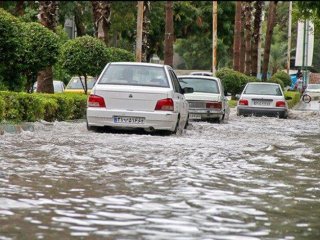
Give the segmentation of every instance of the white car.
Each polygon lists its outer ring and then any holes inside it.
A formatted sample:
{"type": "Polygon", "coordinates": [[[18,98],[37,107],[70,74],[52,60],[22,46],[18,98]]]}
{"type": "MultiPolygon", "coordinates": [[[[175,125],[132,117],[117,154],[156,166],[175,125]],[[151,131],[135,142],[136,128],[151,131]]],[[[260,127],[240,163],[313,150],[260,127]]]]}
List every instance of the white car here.
{"type": "Polygon", "coordinates": [[[100,127],[129,128],[139,128],[148,131],[162,130],[169,131],[173,133],[180,132],[187,124],[189,107],[184,95],[184,93],[193,92],[191,88],[182,89],[176,76],[173,70],[170,66],[157,64],[125,62],[108,63],[99,77],[88,98],[87,107],[87,124],[88,130],[95,130],[100,127]]]}
{"type": "Polygon", "coordinates": [[[320,84],[308,84],[306,90],[305,88],[305,92],[304,93],[309,95],[312,98],[310,99],[319,98],[320,96],[320,84]]]}
{"type": "Polygon", "coordinates": [[[213,73],[211,72],[191,72],[190,75],[206,76],[213,76],[213,73]]]}
{"type": "Polygon", "coordinates": [[[249,82],[245,87],[238,101],[237,106],[237,115],[250,116],[248,115],[263,116],[275,116],[281,118],[287,118],[288,114],[288,106],[286,101],[282,90],[280,85],[275,83],[257,82],[249,82]]]}
{"type": "Polygon", "coordinates": [[[230,110],[227,99],[224,94],[224,90],[221,82],[219,78],[207,76],[188,75],[178,76],[178,78],[182,87],[189,87],[193,88],[194,92],[186,95],[185,96],[189,104],[189,120],[201,120],[214,121],[219,123],[225,119],[227,120],[229,117],[230,110]]]}
{"type": "MultiPolygon", "coordinates": [[[[64,92],[65,88],[65,84],[62,81],[56,80],[53,81],[54,93],[60,93],[64,92]]],[[[36,92],[37,92],[37,82],[35,82],[33,86],[33,91],[36,92]]]]}

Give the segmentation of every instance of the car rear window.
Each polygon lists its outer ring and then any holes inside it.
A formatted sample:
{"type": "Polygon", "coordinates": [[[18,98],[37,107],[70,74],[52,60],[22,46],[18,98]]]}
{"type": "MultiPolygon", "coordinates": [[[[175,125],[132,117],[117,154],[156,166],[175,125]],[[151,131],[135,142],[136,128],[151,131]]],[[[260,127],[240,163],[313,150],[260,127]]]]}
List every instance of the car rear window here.
{"type": "Polygon", "coordinates": [[[106,70],[100,80],[98,84],[103,84],[126,85],[143,86],[158,87],[169,87],[169,85],[164,69],[160,67],[147,66],[131,65],[110,65],[106,70]]]}
{"type": "Polygon", "coordinates": [[[270,84],[248,84],[244,92],[244,94],[259,95],[269,95],[282,96],[282,92],[279,86],[278,85],[270,84]]]}
{"type": "Polygon", "coordinates": [[[213,93],[220,93],[218,84],[216,80],[210,79],[189,78],[179,78],[179,81],[182,88],[189,87],[193,88],[195,93],[196,92],[213,93]]]}

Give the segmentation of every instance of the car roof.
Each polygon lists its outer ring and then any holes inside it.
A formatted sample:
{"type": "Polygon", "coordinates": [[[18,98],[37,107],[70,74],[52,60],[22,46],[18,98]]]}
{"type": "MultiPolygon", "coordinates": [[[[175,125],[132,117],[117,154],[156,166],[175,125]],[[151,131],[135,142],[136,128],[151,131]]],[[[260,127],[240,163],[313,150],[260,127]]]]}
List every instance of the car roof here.
{"type": "Polygon", "coordinates": [[[141,66],[147,66],[158,67],[162,67],[166,66],[170,67],[169,65],[159,64],[151,63],[135,62],[111,62],[110,65],[126,65],[141,66]]]}
{"type": "Polygon", "coordinates": [[[207,80],[209,79],[210,80],[217,80],[219,81],[220,79],[216,77],[211,76],[195,75],[180,75],[176,77],[181,78],[195,78],[207,80]]]}
{"type": "Polygon", "coordinates": [[[248,82],[247,85],[251,84],[264,85],[280,85],[278,83],[268,82],[248,82]]]}

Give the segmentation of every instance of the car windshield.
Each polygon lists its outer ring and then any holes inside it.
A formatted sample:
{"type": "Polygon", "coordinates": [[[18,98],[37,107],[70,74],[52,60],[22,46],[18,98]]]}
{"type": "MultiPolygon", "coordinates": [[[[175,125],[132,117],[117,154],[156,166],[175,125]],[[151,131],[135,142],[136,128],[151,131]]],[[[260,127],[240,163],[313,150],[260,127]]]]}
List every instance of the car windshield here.
{"type": "Polygon", "coordinates": [[[279,86],[274,84],[248,84],[244,92],[244,94],[261,95],[269,95],[282,96],[282,94],[281,90],[279,86]]]}
{"type": "Polygon", "coordinates": [[[54,92],[63,92],[63,84],[60,82],[55,81],[53,82],[54,88],[54,92]]]}
{"type": "Polygon", "coordinates": [[[164,69],[161,67],[146,66],[134,65],[110,65],[104,73],[99,82],[99,84],[104,84],[127,85],[142,86],[159,87],[169,87],[169,85],[164,69]]]}
{"type": "MultiPolygon", "coordinates": [[[[84,77],[81,77],[82,84],[80,81],[79,77],[72,77],[72,78],[68,84],[66,88],[67,89],[83,89],[82,82],[83,84],[84,86],[84,77]]],[[[92,77],[88,77],[87,80],[87,87],[88,89],[92,89],[95,83],[95,79],[92,77]]]]}
{"type": "Polygon", "coordinates": [[[320,89],[320,84],[309,84],[307,87],[307,89],[320,89]]]}

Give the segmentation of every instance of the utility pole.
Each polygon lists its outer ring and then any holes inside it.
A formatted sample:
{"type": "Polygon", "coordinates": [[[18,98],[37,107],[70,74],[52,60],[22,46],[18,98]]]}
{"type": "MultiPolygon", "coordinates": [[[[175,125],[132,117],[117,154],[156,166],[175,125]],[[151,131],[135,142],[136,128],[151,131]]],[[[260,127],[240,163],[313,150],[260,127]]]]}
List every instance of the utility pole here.
{"type": "Polygon", "coordinates": [[[142,56],[142,37],[143,19],[143,12],[144,2],[142,1],[138,1],[138,6],[137,4],[138,9],[137,16],[137,26],[136,43],[136,62],[141,62],[142,56]]]}
{"type": "Polygon", "coordinates": [[[212,18],[213,22],[212,27],[213,27],[212,32],[212,71],[213,75],[215,75],[217,62],[216,56],[217,48],[217,10],[218,6],[217,5],[217,1],[213,1],[213,5],[212,18]]]}
{"type": "Polygon", "coordinates": [[[164,64],[168,65],[173,66],[173,43],[174,37],[173,18],[173,1],[166,1],[166,7],[165,5],[166,10],[166,14],[165,31],[165,37],[164,56],[164,64]]]}
{"type": "Polygon", "coordinates": [[[289,20],[288,27],[288,43],[287,60],[287,74],[289,74],[290,70],[290,61],[291,55],[290,57],[291,53],[291,39],[292,23],[292,1],[290,1],[289,4],[289,18],[288,22],[289,20]]]}

